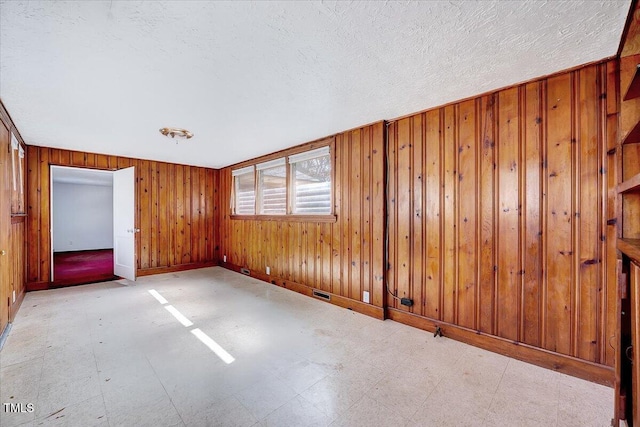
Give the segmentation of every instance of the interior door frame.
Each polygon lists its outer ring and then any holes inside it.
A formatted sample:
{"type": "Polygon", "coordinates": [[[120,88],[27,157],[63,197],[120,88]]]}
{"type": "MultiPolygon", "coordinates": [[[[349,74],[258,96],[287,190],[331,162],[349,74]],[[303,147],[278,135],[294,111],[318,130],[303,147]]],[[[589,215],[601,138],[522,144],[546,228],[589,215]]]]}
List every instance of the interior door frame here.
{"type": "Polygon", "coordinates": [[[114,171],[87,167],[65,166],[61,165],[50,164],[49,169],[49,189],[50,193],[49,197],[50,235],[50,282],[54,282],[55,279],[54,274],[54,202],[54,186],[53,173],[55,169],[79,169],[95,171],[101,173],[110,173],[112,176],[114,171]]]}

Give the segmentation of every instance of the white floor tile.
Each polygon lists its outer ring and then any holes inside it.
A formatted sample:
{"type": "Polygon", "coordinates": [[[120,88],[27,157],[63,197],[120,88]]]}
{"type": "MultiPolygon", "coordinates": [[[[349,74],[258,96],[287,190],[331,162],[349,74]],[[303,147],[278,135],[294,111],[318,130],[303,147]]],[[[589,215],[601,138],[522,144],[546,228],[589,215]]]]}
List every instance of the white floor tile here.
{"type": "Polygon", "coordinates": [[[0,357],[0,401],[35,405],[32,413],[0,413],[1,427],[21,425],[120,426],[326,426],[502,426],[607,426],[613,410],[613,390],[479,349],[388,320],[380,321],[218,267],[139,278],[138,282],[110,282],[28,293],[0,357]],[[235,358],[231,364],[225,363],[190,332],[197,327],[235,358]],[[154,289],[193,323],[185,328],[147,291],[154,289]]]}
{"type": "Polygon", "coordinates": [[[301,396],[298,396],[291,400],[268,415],[262,422],[262,426],[275,427],[321,427],[328,426],[331,422],[330,418],[301,396]]]}
{"type": "Polygon", "coordinates": [[[263,381],[237,393],[236,397],[251,413],[257,419],[261,419],[289,401],[296,396],[296,392],[282,380],[274,378],[263,381]]]}

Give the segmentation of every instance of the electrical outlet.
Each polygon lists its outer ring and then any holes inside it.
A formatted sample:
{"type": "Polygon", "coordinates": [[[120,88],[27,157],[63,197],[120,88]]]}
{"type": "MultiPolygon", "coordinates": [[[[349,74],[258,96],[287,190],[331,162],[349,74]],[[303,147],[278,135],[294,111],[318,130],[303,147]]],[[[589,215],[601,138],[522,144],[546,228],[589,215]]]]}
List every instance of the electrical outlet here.
{"type": "Polygon", "coordinates": [[[266,268],[266,274],[269,275],[270,275],[270,268],[268,265],[266,268]]]}
{"type": "Polygon", "coordinates": [[[16,299],[16,294],[14,289],[12,292],[13,303],[15,303],[16,299]]]}
{"type": "Polygon", "coordinates": [[[370,303],[370,295],[368,291],[363,291],[363,302],[366,303],[370,303]]]}
{"type": "Polygon", "coordinates": [[[227,262],[227,258],[226,255],[223,255],[223,262],[227,263],[225,262],[227,262]]]}

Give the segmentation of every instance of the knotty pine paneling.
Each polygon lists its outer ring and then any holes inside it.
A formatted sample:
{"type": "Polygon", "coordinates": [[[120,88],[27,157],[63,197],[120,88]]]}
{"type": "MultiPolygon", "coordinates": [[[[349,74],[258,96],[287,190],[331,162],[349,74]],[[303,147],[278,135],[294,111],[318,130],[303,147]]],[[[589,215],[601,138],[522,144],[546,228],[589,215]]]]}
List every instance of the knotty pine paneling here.
{"type": "Polygon", "coordinates": [[[335,222],[320,222],[280,219],[262,219],[255,217],[244,219],[231,219],[230,194],[232,184],[231,167],[220,170],[220,262],[225,254],[229,264],[254,270],[264,274],[266,266],[270,267],[272,280],[286,280],[362,302],[362,291],[370,291],[370,304],[383,308],[384,196],[384,126],[382,122],[335,135],[334,188],[335,222]]]}
{"type": "Polygon", "coordinates": [[[20,187],[20,181],[16,180],[16,187],[13,186],[13,171],[14,161],[18,160],[17,151],[11,150],[11,132],[15,135],[21,145],[25,146],[20,134],[14,125],[4,104],[0,101],[0,251],[4,251],[5,255],[0,255],[0,334],[9,322],[13,321],[22,301],[25,291],[25,218],[23,214],[24,196],[24,179],[20,187]]]}
{"type": "Polygon", "coordinates": [[[218,186],[218,171],[213,169],[122,157],[33,146],[28,146],[27,157],[28,168],[27,175],[28,188],[27,193],[28,221],[27,282],[41,284],[50,282],[50,172],[50,165],[82,167],[107,170],[113,170],[136,166],[136,222],[140,231],[136,239],[136,250],[138,275],[169,271],[199,265],[214,264],[217,258],[216,251],[216,206],[218,186]]]}
{"type": "Polygon", "coordinates": [[[617,182],[607,174],[612,165],[607,156],[608,147],[615,146],[617,110],[615,104],[617,89],[610,76],[615,74],[615,60],[588,66],[404,118],[389,124],[387,152],[390,171],[388,193],[389,229],[389,287],[397,296],[414,299],[413,307],[402,306],[395,298],[388,297],[389,308],[519,343],[598,364],[613,366],[615,349],[609,345],[615,334],[615,264],[615,225],[607,226],[606,218],[614,215],[615,199],[611,191],[617,182]]]}
{"type": "Polygon", "coordinates": [[[11,178],[12,170],[10,158],[10,137],[9,126],[5,125],[4,121],[0,121],[0,334],[2,334],[10,321],[12,271],[13,263],[11,259],[12,253],[12,236],[11,211],[12,191],[11,178]]]}

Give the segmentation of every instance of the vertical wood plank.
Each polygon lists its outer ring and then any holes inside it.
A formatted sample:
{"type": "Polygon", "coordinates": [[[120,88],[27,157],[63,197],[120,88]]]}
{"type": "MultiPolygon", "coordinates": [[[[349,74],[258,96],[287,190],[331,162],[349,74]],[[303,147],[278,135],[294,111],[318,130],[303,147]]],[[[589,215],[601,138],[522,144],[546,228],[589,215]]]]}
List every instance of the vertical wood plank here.
{"type": "Polygon", "coordinates": [[[479,308],[478,319],[478,330],[488,333],[494,333],[494,316],[496,300],[495,290],[496,279],[495,238],[494,230],[496,229],[495,213],[496,209],[495,188],[496,163],[495,152],[495,128],[496,124],[495,103],[495,95],[490,95],[481,100],[482,105],[481,112],[481,132],[482,144],[480,156],[479,210],[481,226],[480,231],[479,265],[480,271],[480,276],[478,304],[479,308]]]}
{"type": "Polygon", "coordinates": [[[40,153],[39,174],[40,208],[38,213],[39,217],[39,237],[41,240],[39,247],[39,279],[46,282],[51,280],[51,247],[50,230],[51,226],[50,221],[50,178],[49,149],[43,148],[40,153]]]}
{"type": "Polygon", "coordinates": [[[331,292],[340,294],[342,277],[341,258],[341,227],[344,220],[342,205],[342,181],[343,179],[342,168],[344,148],[344,137],[343,134],[336,136],[335,150],[334,195],[334,212],[338,215],[337,223],[331,224],[331,242],[332,246],[331,267],[331,292]]]}
{"type": "Polygon", "coordinates": [[[373,241],[372,250],[372,270],[373,284],[371,301],[376,306],[383,307],[386,300],[386,290],[384,287],[384,279],[386,267],[384,264],[385,226],[386,216],[385,185],[386,181],[385,160],[385,141],[386,125],[381,122],[373,125],[373,136],[371,156],[372,158],[372,195],[373,205],[371,209],[372,215],[372,237],[373,241]]]}
{"type": "Polygon", "coordinates": [[[425,114],[426,128],[424,156],[425,156],[425,173],[424,177],[425,185],[425,221],[426,227],[425,240],[426,262],[424,270],[425,292],[425,302],[424,315],[436,319],[441,319],[441,306],[440,302],[442,277],[441,248],[441,231],[443,218],[440,214],[442,193],[441,177],[443,173],[441,159],[443,152],[441,144],[440,110],[433,110],[425,114]]]}
{"type": "Polygon", "coordinates": [[[140,244],[140,250],[138,254],[138,258],[139,268],[146,269],[150,267],[151,237],[153,232],[152,228],[151,213],[151,191],[150,162],[146,160],[141,160],[136,172],[138,182],[137,185],[139,193],[138,211],[140,218],[138,225],[141,231],[137,236],[140,244]]]}
{"type": "Polygon", "coordinates": [[[348,295],[350,287],[350,231],[351,227],[350,196],[350,190],[351,152],[351,133],[344,133],[343,142],[342,159],[340,163],[342,171],[341,173],[345,184],[341,188],[341,211],[343,220],[340,222],[341,236],[341,255],[338,261],[341,263],[340,278],[340,295],[348,295]]]}
{"type": "Polygon", "coordinates": [[[158,266],[168,267],[171,263],[169,258],[170,250],[166,250],[170,247],[170,234],[173,227],[170,221],[169,216],[170,205],[169,202],[169,182],[170,184],[168,164],[164,163],[158,163],[158,185],[159,189],[158,206],[158,240],[158,266]]]}
{"type": "MultiPolygon", "coordinates": [[[[398,212],[412,213],[412,188],[411,184],[410,129],[410,118],[397,121],[397,163],[394,168],[397,178],[395,199],[398,212]]],[[[410,275],[412,260],[410,251],[411,221],[403,218],[397,222],[396,259],[395,263],[397,296],[411,298],[410,275]]],[[[403,310],[409,310],[406,306],[398,307],[403,310]]]]}
{"type": "Polygon", "coordinates": [[[410,158],[411,164],[410,186],[411,194],[411,223],[410,245],[411,251],[410,274],[410,283],[411,295],[415,305],[409,311],[423,315],[426,304],[426,299],[424,293],[424,282],[423,267],[424,263],[423,248],[424,244],[423,239],[424,234],[423,227],[423,195],[424,191],[423,178],[423,119],[423,115],[415,115],[410,122],[411,126],[410,143],[411,154],[410,158]]]}
{"type": "Polygon", "coordinates": [[[352,158],[350,172],[350,190],[349,194],[350,202],[350,263],[349,297],[358,300],[362,300],[361,285],[361,227],[362,163],[362,132],[358,129],[351,132],[352,138],[350,151],[352,158]]]}
{"type": "Polygon", "coordinates": [[[181,264],[184,256],[185,215],[184,200],[184,167],[181,165],[176,165],[175,168],[174,181],[173,185],[175,189],[175,210],[174,222],[175,226],[174,230],[175,248],[173,263],[175,265],[181,264]]]}
{"type": "Polygon", "coordinates": [[[27,282],[40,282],[39,245],[41,241],[40,224],[40,209],[41,193],[39,175],[40,170],[39,166],[41,149],[35,146],[27,146],[27,162],[28,166],[27,181],[27,211],[28,215],[27,220],[28,224],[27,231],[27,282]]]}
{"type": "Polygon", "coordinates": [[[159,190],[159,177],[158,162],[150,162],[150,176],[151,180],[150,184],[151,192],[150,200],[151,206],[151,212],[150,217],[151,225],[150,248],[150,266],[155,268],[160,266],[159,259],[160,252],[159,237],[160,230],[159,229],[159,201],[160,197],[159,190]]]}
{"type": "Polygon", "coordinates": [[[540,346],[540,329],[541,277],[542,273],[541,264],[541,250],[540,246],[542,230],[541,217],[541,128],[542,120],[541,116],[540,91],[540,84],[536,82],[527,85],[525,89],[524,134],[524,142],[523,153],[524,163],[520,165],[523,169],[525,195],[522,210],[524,227],[522,231],[524,248],[523,255],[524,259],[523,306],[524,310],[522,314],[523,328],[522,341],[528,344],[536,346],[540,346]]]}
{"type": "Polygon", "coordinates": [[[372,255],[372,240],[375,236],[372,227],[372,213],[371,209],[372,197],[372,178],[371,174],[372,158],[372,148],[373,130],[371,127],[363,128],[363,136],[361,160],[362,160],[362,186],[361,203],[362,207],[361,216],[361,237],[360,241],[361,247],[361,274],[362,292],[366,291],[370,293],[370,301],[372,301],[372,282],[373,278],[372,255]]]}
{"type": "Polygon", "coordinates": [[[572,198],[571,181],[572,166],[571,115],[571,95],[572,81],[570,73],[547,79],[547,144],[548,150],[547,163],[548,185],[547,232],[551,233],[547,241],[547,289],[546,302],[547,314],[545,335],[546,349],[565,354],[571,354],[571,304],[572,256],[573,252],[571,202],[572,198]]]}
{"type": "MultiPolygon", "coordinates": [[[[399,218],[399,214],[397,206],[397,176],[395,169],[397,162],[398,140],[397,134],[398,122],[389,123],[388,129],[387,158],[387,173],[389,174],[387,180],[387,207],[389,219],[388,222],[388,246],[387,263],[384,267],[387,283],[388,292],[397,296],[397,266],[397,242],[398,238],[397,225],[399,218]]],[[[389,307],[397,308],[397,300],[390,295],[386,295],[389,307]]]]}
{"type": "Polygon", "coordinates": [[[457,297],[456,292],[457,275],[456,226],[455,218],[457,194],[455,192],[457,178],[457,164],[455,163],[457,147],[455,136],[456,123],[454,106],[448,106],[443,108],[444,118],[444,128],[441,134],[443,138],[441,149],[444,153],[443,164],[443,174],[444,202],[441,214],[444,218],[443,231],[443,292],[441,296],[442,312],[441,319],[454,324],[456,316],[454,309],[454,303],[457,297]]]}
{"type": "Polygon", "coordinates": [[[602,142],[599,138],[600,80],[597,67],[588,67],[577,72],[579,79],[578,97],[579,103],[579,117],[577,146],[579,167],[579,185],[578,204],[575,214],[576,225],[579,244],[577,258],[579,265],[576,294],[579,298],[576,305],[577,341],[576,356],[582,359],[599,361],[597,326],[599,314],[598,299],[598,286],[594,286],[599,280],[601,261],[601,254],[599,249],[601,232],[598,218],[602,216],[599,191],[601,171],[599,148],[602,142]]]}
{"type": "Polygon", "coordinates": [[[184,214],[183,221],[183,251],[180,263],[183,264],[190,263],[192,258],[191,234],[192,228],[192,215],[191,202],[192,198],[191,175],[191,167],[187,166],[183,166],[183,198],[184,196],[183,207],[184,214]]]}
{"type": "Polygon", "coordinates": [[[503,91],[499,94],[497,169],[498,174],[497,215],[498,227],[497,254],[499,261],[497,275],[498,275],[496,332],[498,336],[514,340],[518,339],[519,273],[519,175],[518,170],[519,150],[519,105],[518,88],[514,88],[503,91]]]}
{"type": "Polygon", "coordinates": [[[458,136],[457,146],[458,156],[458,197],[459,201],[458,222],[458,263],[459,267],[458,286],[458,325],[476,329],[476,302],[477,270],[476,233],[477,227],[476,214],[477,199],[476,142],[476,124],[475,99],[461,103],[459,107],[458,136]]]}

